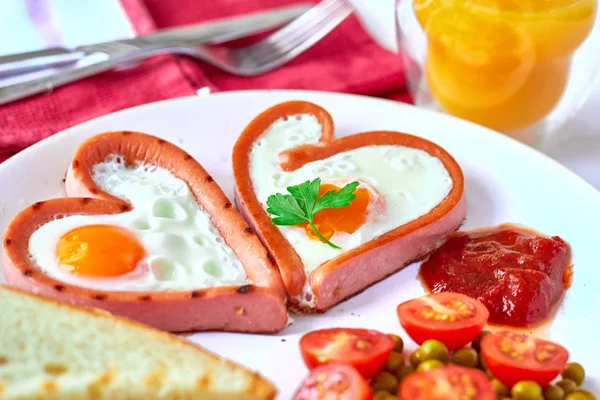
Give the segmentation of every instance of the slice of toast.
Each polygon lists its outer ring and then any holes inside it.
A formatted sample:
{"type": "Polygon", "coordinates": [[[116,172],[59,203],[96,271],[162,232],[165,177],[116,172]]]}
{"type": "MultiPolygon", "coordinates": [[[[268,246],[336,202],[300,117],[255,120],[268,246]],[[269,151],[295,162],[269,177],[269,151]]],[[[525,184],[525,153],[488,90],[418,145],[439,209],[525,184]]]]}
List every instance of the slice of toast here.
{"type": "Polygon", "coordinates": [[[182,339],[96,309],[72,306],[22,292],[0,285],[0,399],[75,399],[203,399],[274,399],[276,392],[275,387],[258,374],[206,351],[182,339]]]}

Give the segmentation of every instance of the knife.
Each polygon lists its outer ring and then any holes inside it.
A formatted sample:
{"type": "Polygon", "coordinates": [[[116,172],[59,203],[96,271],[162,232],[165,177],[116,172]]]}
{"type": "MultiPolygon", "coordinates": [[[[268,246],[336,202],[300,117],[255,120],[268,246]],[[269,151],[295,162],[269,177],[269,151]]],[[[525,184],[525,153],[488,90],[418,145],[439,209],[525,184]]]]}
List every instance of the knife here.
{"type": "Polygon", "coordinates": [[[71,49],[63,47],[55,47],[4,56],[0,56],[0,77],[21,74],[35,71],[52,67],[59,67],[77,62],[94,53],[102,52],[109,46],[114,45],[125,49],[129,46],[135,49],[141,46],[149,46],[178,43],[184,45],[214,44],[221,43],[247,36],[282,25],[299,16],[312,7],[309,3],[278,8],[231,18],[225,18],[205,23],[176,28],[168,29],[130,39],[125,39],[89,45],[79,46],[71,49]]]}

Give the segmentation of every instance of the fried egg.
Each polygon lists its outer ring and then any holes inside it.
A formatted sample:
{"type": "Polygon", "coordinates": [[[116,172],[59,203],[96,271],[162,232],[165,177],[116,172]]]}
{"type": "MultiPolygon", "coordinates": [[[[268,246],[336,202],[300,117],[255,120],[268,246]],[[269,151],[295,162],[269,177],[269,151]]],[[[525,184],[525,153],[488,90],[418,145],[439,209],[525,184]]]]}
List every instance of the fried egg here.
{"type": "Polygon", "coordinates": [[[212,223],[209,215],[200,207],[187,184],[166,169],[142,163],[127,167],[118,155],[111,155],[103,162],[94,165],[92,176],[95,182],[102,190],[129,202],[134,206],[131,211],[113,215],[74,215],[51,221],[38,228],[32,235],[29,242],[29,252],[35,265],[48,275],[67,283],[100,290],[133,291],[187,290],[208,287],[246,284],[247,278],[243,265],[212,223]]]}
{"type": "Polygon", "coordinates": [[[356,197],[349,206],[337,209],[326,209],[316,214],[314,221],[317,228],[326,238],[342,249],[335,249],[322,242],[306,225],[278,226],[280,231],[293,247],[303,263],[308,274],[323,263],[349,250],[353,249],[429,212],[447,196],[453,185],[450,175],[439,159],[419,149],[394,145],[375,145],[362,147],[336,154],[328,158],[308,163],[294,171],[285,171],[279,167],[279,155],[286,150],[305,144],[317,144],[321,135],[322,127],[315,116],[308,114],[300,114],[275,121],[252,146],[250,157],[250,176],[257,198],[266,209],[267,198],[274,193],[288,193],[285,188],[318,178],[322,181],[320,195],[332,189],[339,190],[347,183],[357,180],[360,184],[355,192],[356,197]]]}

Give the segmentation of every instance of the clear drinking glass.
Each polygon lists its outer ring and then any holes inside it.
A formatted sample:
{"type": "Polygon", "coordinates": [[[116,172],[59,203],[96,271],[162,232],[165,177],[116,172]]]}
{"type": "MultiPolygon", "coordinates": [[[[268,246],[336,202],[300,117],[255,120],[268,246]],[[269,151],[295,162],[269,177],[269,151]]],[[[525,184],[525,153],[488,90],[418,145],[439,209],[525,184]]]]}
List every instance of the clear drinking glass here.
{"type": "Polygon", "coordinates": [[[414,101],[419,106],[436,109],[488,127],[534,145],[547,135],[557,133],[562,125],[575,115],[600,72],[600,24],[594,24],[598,11],[598,0],[396,0],[396,26],[399,48],[406,66],[407,84],[414,101]]]}

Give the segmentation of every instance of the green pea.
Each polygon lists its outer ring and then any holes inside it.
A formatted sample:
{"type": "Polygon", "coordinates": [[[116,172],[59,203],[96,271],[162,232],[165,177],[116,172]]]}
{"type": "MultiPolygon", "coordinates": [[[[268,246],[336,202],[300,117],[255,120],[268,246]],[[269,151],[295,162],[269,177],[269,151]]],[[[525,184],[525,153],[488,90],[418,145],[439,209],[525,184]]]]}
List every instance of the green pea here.
{"type": "Polygon", "coordinates": [[[388,395],[390,395],[390,393],[386,391],[380,390],[378,390],[374,393],[373,398],[375,400],[386,400],[388,395]]]}
{"type": "Polygon", "coordinates": [[[422,356],[420,352],[420,348],[411,353],[410,358],[410,363],[415,369],[422,360],[422,356]]]}
{"type": "Polygon", "coordinates": [[[383,390],[381,391],[386,391],[390,393],[396,393],[398,389],[399,382],[397,377],[389,372],[383,370],[373,377],[373,381],[372,387],[374,391],[383,390]]]}
{"type": "Polygon", "coordinates": [[[389,335],[394,341],[394,346],[393,351],[401,353],[403,352],[404,346],[403,340],[400,336],[393,334],[389,334],[389,335]]]}
{"type": "Polygon", "coordinates": [[[420,363],[417,368],[417,372],[423,372],[443,367],[444,363],[438,360],[427,360],[420,363]]]}
{"type": "Polygon", "coordinates": [[[547,400],[563,400],[565,396],[565,394],[562,388],[556,385],[551,384],[547,386],[544,390],[544,399],[547,400]]]}
{"type": "Polygon", "coordinates": [[[391,371],[389,372],[394,372],[396,371],[404,365],[404,358],[402,354],[397,352],[392,352],[388,358],[385,366],[386,370],[391,371]]]}
{"type": "Polygon", "coordinates": [[[463,349],[456,350],[453,354],[451,358],[451,363],[471,368],[477,368],[478,364],[478,354],[474,349],[470,348],[461,348],[463,349]]]}
{"type": "Polygon", "coordinates": [[[577,390],[577,385],[573,380],[569,379],[562,379],[556,383],[556,385],[562,388],[565,394],[566,395],[567,395],[577,390]]]}
{"type": "Polygon", "coordinates": [[[582,384],[585,378],[585,373],[584,369],[581,364],[572,362],[574,363],[568,363],[563,371],[561,375],[563,379],[569,379],[575,382],[579,386],[582,384]]]}
{"type": "Polygon", "coordinates": [[[416,371],[412,365],[405,365],[399,369],[398,370],[396,373],[397,378],[400,380],[404,379],[406,376],[416,371]]]}
{"type": "Polygon", "coordinates": [[[484,371],[488,370],[484,359],[482,354],[480,354],[479,357],[479,368],[484,371]]]}
{"type": "Polygon", "coordinates": [[[449,351],[445,344],[441,342],[434,339],[430,339],[422,343],[419,349],[421,356],[421,361],[434,360],[438,360],[446,364],[449,360],[449,351]]]}
{"type": "Polygon", "coordinates": [[[498,398],[508,397],[510,393],[509,388],[507,387],[503,384],[497,379],[492,379],[491,383],[498,398]]]}
{"type": "Polygon", "coordinates": [[[589,396],[586,394],[578,390],[578,391],[572,393],[567,395],[567,397],[565,397],[565,400],[590,400],[589,396]]]}
{"type": "Polygon", "coordinates": [[[514,400],[538,400],[543,399],[543,394],[542,389],[540,385],[533,381],[521,381],[512,387],[511,391],[511,395],[514,400]]]}
{"type": "Polygon", "coordinates": [[[484,337],[492,333],[489,331],[483,330],[479,335],[479,336],[472,341],[471,346],[474,349],[479,353],[481,350],[481,346],[480,348],[481,341],[483,338],[484,337]]]}
{"type": "Polygon", "coordinates": [[[587,390],[579,388],[580,389],[577,389],[576,393],[581,393],[586,395],[588,399],[589,400],[596,400],[596,396],[594,394],[587,390]]]}

